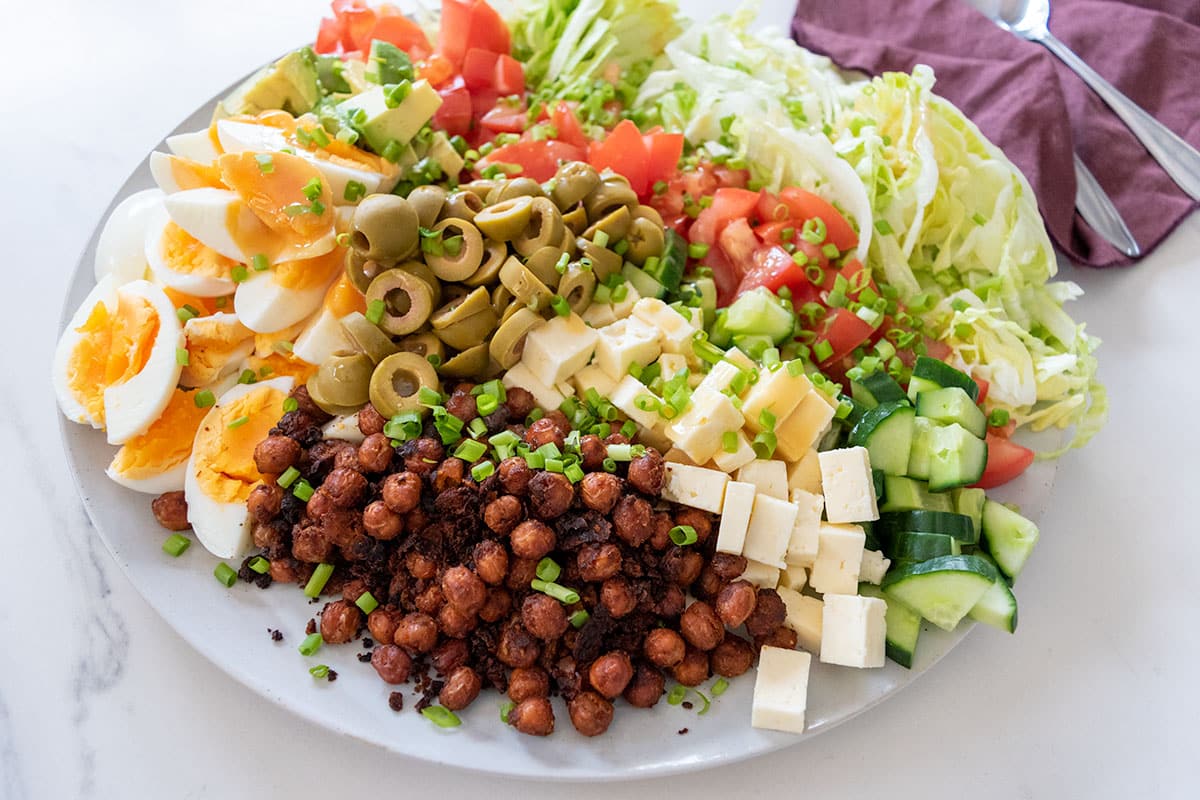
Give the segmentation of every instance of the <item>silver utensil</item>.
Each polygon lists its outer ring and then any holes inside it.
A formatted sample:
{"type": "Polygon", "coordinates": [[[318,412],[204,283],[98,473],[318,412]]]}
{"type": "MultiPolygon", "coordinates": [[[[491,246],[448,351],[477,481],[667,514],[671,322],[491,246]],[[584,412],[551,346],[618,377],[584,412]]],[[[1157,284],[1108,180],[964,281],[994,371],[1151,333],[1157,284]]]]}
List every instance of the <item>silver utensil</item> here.
{"type": "Polygon", "coordinates": [[[1074,159],[1077,189],[1075,204],[1084,220],[1097,232],[1121,252],[1132,258],[1138,257],[1141,253],[1140,247],[1112,202],[1093,175],[1076,153],[1074,159]]]}
{"type": "Polygon", "coordinates": [[[1200,200],[1200,152],[1158,121],[1108,82],[1048,30],[1050,0],[968,0],[1000,27],[1030,41],[1042,44],[1074,71],[1093,89],[1127,126],[1172,179],[1193,199],[1200,200]]]}

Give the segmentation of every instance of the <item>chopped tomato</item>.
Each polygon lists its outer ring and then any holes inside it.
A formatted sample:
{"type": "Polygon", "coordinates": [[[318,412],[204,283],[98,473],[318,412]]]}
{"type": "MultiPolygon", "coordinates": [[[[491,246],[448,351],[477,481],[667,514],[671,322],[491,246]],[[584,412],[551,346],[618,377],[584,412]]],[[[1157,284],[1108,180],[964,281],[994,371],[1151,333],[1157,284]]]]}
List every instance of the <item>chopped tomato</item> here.
{"type": "Polygon", "coordinates": [[[738,272],[739,282],[744,275],[755,267],[754,255],[758,247],[758,241],[748,223],[744,218],[738,218],[731,221],[723,227],[718,238],[718,243],[725,256],[738,272]]]}
{"type": "Polygon", "coordinates": [[[759,286],[764,286],[776,293],[785,285],[791,291],[793,304],[797,306],[818,299],[818,288],[807,278],[804,268],[797,265],[791,254],[778,245],[757,250],[754,256],[754,267],[745,274],[736,292],[739,296],[743,293],[759,286]]]}
{"type": "Polygon", "coordinates": [[[973,376],[973,379],[979,388],[978,396],[976,400],[977,404],[982,405],[985,401],[989,392],[990,384],[987,380],[973,376]]]}
{"type": "Polygon", "coordinates": [[[461,74],[468,89],[494,88],[498,55],[489,51],[478,48],[472,48],[466,52],[462,65],[461,74]]]}
{"type": "Polygon", "coordinates": [[[341,33],[338,20],[329,18],[321,18],[318,33],[313,49],[320,54],[336,53],[338,47],[341,33]]]}
{"type": "Polygon", "coordinates": [[[827,233],[826,239],[843,251],[850,250],[858,246],[858,237],[852,226],[832,204],[814,193],[795,187],[789,187],[782,190],[779,198],[790,210],[792,218],[803,221],[819,217],[824,223],[827,233]]]}
{"type": "Polygon", "coordinates": [[[472,0],[443,0],[441,7],[441,15],[438,34],[437,53],[448,59],[455,68],[461,68],[466,54],[470,48],[469,39],[471,30],[472,10],[472,0]]]}
{"type": "Polygon", "coordinates": [[[527,125],[527,114],[523,103],[515,106],[501,102],[482,116],[480,122],[483,127],[495,132],[522,133],[527,125]]]}
{"type": "Polygon", "coordinates": [[[765,224],[784,222],[790,226],[792,215],[791,210],[787,204],[780,200],[778,196],[763,190],[760,194],[759,201],[756,208],[759,220],[765,224]]]}
{"type": "Polygon", "coordinates": [[[523,93],[525,89],[525,82],[523,64],[505,53],[499,55],[494,70],[494,76],[493,85],[501,95],[510,95],[523,93]]]}
{"type": "Polygon", "coordinates": [[[717,291],[717,305],[721,307],[728,306],[736,297],[736,291],[742,277],[741,271],[728,261],[721,248],[713,246],[703,260],[703,264],[712,270],[713,278],[717,291]]]}
{"type": "MultiPolygon", "coordinates": [[[[717,189],[713,192],[711,205],[701,211],[691,229],[691,241],[712,245],[716,241],[724,229],[731,221],[739,219],[743,221],[754,209],[758,201],[758,193],[736,188],[727,187],[717,189]]],[[[701,197],[692,195],[693,202],[698,202],[701,197]]]]}
{"type": "Polygon", "coordinates": [[[471,92],[471,96],[473,112],[475,117],[480,118],[495,107],[499,98],[499,94],[493,89],[478,89],[471,92]]]}
{"type": "Polygon", "coordinates": [[[651,185],[672,175],[676,170],[683,151],[684,137],[682,133],[670,133],[657,132],[648,134],[643,137],[648,155],[647,164],[648,180],[651,185]]]}
{"type": "Polygon", "coordinates": [[[471,5],[471,14],[469,36],[467,48],[477,47],[501,54],[509,54],[511,50],[511,36],[507,25],[497,11],[484,0],[475,0],[471,5]]]}
{"type": "Polygon", "coordinates": [[[437,54],[433,54],[416,65],[418,76],[426,80],[434,87],[441,87],[454,76],[454,67],[446,58],[437,54]]]}
{"type": "Polygon", "coordinates": [[[537,142],[526,140],[499,147],[490,153],[485,160],[486,163],[515,164],[522,166],[521,176],[544,182],[553,177],[557,170],[560,161],[581,161],[584,155],[582,148],[564,142],[550,140],[537,142]]]}
{"type": "Polygon", "coordinates": [[[342,34],[341,38],[342,46],[345,51],[360,51],[366,54],[370,48],[371,34],[377,24],[377,13],[366,5],[365,0],[334,0],[332,6],[335,16],[339,21],[342,34]]]}
{"type": "MultiPolygon", "coordinates": [[[[839,273],[848,281],[852,281],[855,276],[864,268],[862,263],[857,258],[849,258],[845,262],[839,273]]],[[[878,286],[872,278],[867,284],[877,295],[879,292],[878,286]]]]}
{"type": "Polygon", "coordinates": [[[389,42],[407,53],[415,60],[426,59],[432,52],[432,47],[423,30],[414,21],[401,13],[386,13],[378,19],[369,38],[389,42]]]}
{"type": "Polygon", "coordinates": [[[974,487],[988,489],[1007,483],[1022,474],[1032,463],[1035,457],[1035,452],[989,431],[986,436],[987,451],[987,461],[984,473],[974,487]]]}
{"type": "Polygon", "coordinates": [[[556,128],[558,139],[584,149],[588,143],[588,138],[584,133],[581,125],[571,105],[564,101],[558,101],[550,115],[551,124],[556,128]]]}
{"type": "Polygon", "coordinates": [[[995,426],[989,425],[987,429],[988,433],[1006,439],[1010,438],[1015,431],[1016,427],[1016,421],[1010,418],[1010,420],[1002,426],[995,426]]]}
{"type": "Polygon", "coordinates": [[[599,170],[610,168],[628,179],[634,192],[640,196],[646,195],[649,187],[648,174],[648,155],[646,146],[641,134],[636,125],[631,120],[623,120],[600,142],[589,148],[589,160],[592,166],[599,170]]]}
{"type": "Polygon", "coordinates": [[[450,135],[464,135],[470,130],[473,116],[471,93],[464,87],[460,85],[438,91],[442,99],[442,103],[434,115],[434,123],[450,135]]]}
{"type": "Polygon", "coordinates": [[[832,348],[832,354],[819,362],[822,366],[838,361],[853,352],[855,348],[867,341],[876,330],[852,312],[845,308],[834,308],[826,315],[822,330],[818,333],[815,343],[827,341],[832,348]]]}

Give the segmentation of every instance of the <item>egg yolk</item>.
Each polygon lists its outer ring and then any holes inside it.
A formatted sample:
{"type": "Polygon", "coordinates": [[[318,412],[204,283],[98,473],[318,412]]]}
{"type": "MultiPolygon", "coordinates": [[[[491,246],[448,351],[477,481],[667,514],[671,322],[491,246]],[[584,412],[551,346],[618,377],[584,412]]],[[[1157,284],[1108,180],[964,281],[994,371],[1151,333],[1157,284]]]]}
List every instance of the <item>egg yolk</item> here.
{"type": "Polygon", "coordinates": [[[162,414],[146,432],[126,442],[115,456],[112,467],[119,474],[135,480],[147,478],[164,473],[186,461],[191,454],[194,436],[209,408],[197,408],[194,399],[194,393],[176,389],[162,414]]]}
{"type": "Polygon", "coordinates": [[[198,316],[208,316],[216,312],[216,298],[203,298],[192,295],[167,287],[161,287],[164,293],[176,309],[181,309],[186,305],[199,312],[198,316]]]}
{"type": "Polygon", "coordinates": [[[189,386],[201,386],[214,380],[237,352],[254,334],[234,317],[204,317],[191,320],[184,326],[190,362],[181,371],[181,382],[189,386]]]}
{"type": "Polygon", "coordinates": [[[287,327],[276,331],[255,334],[255,354],[262,358],[280,352],[286,352],[287,347],[293,343],[305,327],[306,319],[287,327]]]}
{"type": "Polygon", "coordinates": [[[356,289],[344,273],[329,287],[322,305],[339,319],[350,313],[357,311],[365,314],[367,307],[364,295],[356,289]]]}
{"type": "Polygon", "coordinates": [[[222,184],[219,170],[214,166],[173,155],[166,155],[171,169],[171,175],[181,191],[200,188],[215,188],[222,189],[227,188],[222,184]]]}
{"type": "Polygon", "coordinates": [[[265,357],[252,356],[247,360],[248,367],[252,369],[259,375],[265,378],[281,377],[285,376],[294,378],[298,384],[307,382],[310,377],[317,371],[317,367],[292,356],[279,353],[273,353],[265,357]]]}
{"type": "Polygon", "coordinates": [[[328,253],[314,258],[285,261],[274,266],[274,278],[279,285],[289,289],[302,290],[327,285],[343,267],[345,251],[341,247],[336,247],[328,253]]]}
{"type": "Polygon", "coordinates": [[[315,166],[301,157],[281,152],[271,154],[271,169],[264,172],[254,152],[221,155],[217,161],[223,183],[238,194],[259,219],[278,235],[293,244],[310,243],[328,234],[333,226],[333,204],[329,187],[315,166]],[[306,187],[319,185],[320,189],[311,196],[305,194],[306,187]]]}
{"type": "Polygon", "coordinates": [[[255,464],[253,453],[257,444],[268,436],[269,432],[281,415],[285,393],[271,387],[262,387],[223,405],[218,405],[199,427],[194,442],[196,478],[204,494],[213,500],[224,503],[244,503],[255,485],[263,479],[255,464]]]}
{"type": "MultiPolygon", "coordinates": [[[[310,131],[321,124],[311,113],[296,119],[286,112],[269,110],[255,116],[241,115],[234,117],[234,121],[263,125],[281,130],[287,138],[289,145],[298,150],[305,150],[315,158],[342,166],[367,170],[390,176],[399,171],[398,167],[380,156],[369,153],[332,137],[328,144],[318,145],[310,138],[303,140],[295,133],[299,127],[310,131]]],[[[216,131],[215,124],[209,130],[216,131]]]]}
{"type": "Polygon", "coordinates": [[[81,338],[72,351],[67,370],[67,385],[91,418],[103,425],[104,419],[104,390],[110,386],[123,383],[139,373],[145,367],[160,326],[160,320],[151,303],[143,297],[119,292],[115,315],[104,303],[97,303],[82,326],[76,329],[81,338]]]}
{"type": "Polygon", "coordinates": [[[221,278],[229,278],[233,268],[238,262],[226,257],[199,241],[173,222],[167,222],[161,241],[161,255],[169,268],[178,272],[204,277],[221,278]]]}

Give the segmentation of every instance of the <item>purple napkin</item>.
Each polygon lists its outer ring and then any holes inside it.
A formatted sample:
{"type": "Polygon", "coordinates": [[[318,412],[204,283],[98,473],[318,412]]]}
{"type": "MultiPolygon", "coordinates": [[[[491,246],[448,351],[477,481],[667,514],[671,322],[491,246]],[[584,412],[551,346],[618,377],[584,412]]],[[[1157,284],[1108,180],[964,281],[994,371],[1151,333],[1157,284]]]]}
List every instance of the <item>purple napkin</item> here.
{"type": "MultiPolygon", "coordinates": [[[[918,62],[932,66],[938,79],[934,91],[958,105],[1024,173],[1034,188],[1051,237],[1073,261],[1092,266],[1128,265],[1131,261],[1095,233],[1074,211],[1075,183],[1071,150],[1077,151],[1114,202],[1146,255],[1154,249],[1197,204],[1181,191],[1108,107],[1071,71],[1044,48],[1003,31],[962,0],[799,0],[792,26],[793,37],[804,47],[829,56],[839,65],[875,74],[887,71],[910,71],[918,62]]],[[[1195,147],[1200,147],[1200,3],[1193,0],[1053,0],[1050,30],[1121,91],[1195,147]]]]}

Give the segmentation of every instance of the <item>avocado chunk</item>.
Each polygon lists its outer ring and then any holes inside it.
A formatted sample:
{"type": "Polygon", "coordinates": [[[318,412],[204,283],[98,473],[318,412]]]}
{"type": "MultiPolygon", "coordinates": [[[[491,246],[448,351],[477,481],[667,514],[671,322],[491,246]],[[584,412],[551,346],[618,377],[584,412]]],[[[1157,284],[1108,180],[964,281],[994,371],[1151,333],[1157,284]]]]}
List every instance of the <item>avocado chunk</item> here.
{"type": "Polygon", "coordinates": [[[434,134],[426,157],[433,159],[441,168],[444,175],[458,177],[465,165],[465,160],[452,145],[444,132],[439,131],[434,134]]]}
{"type": "Polygon", "coordinates": [[[389,108],[389,97],[394,97],[394,85],[374,87],[344,100],[337,107],[338,113],[351,120],[369,145],[377,153],[383,154],[387,151],[394,155],[409,142],[432,117],[442,103],[441,98],[426,80],[419,80],[411,84],[411,88],[399,103],[389,108]]]}
{"type": "Polygon", "coordinates": [[[365,76],[367,80],[381,85],[396,84],[406,80],[411,82],[415,76],[411,60],[405,52],[389,42],[378,40],[372,40],[365,76]]]}
{"type": "Polygon", "coordinates": [[[321,99],[321,93],[315,56],[307,47],[287,54],[273,64],[263,68],[242,83],[221,104],[224,111],[230,115],[245,114],[257,114],[266,110],[281,109],[295,115],[306,113],[321,99]]]}

